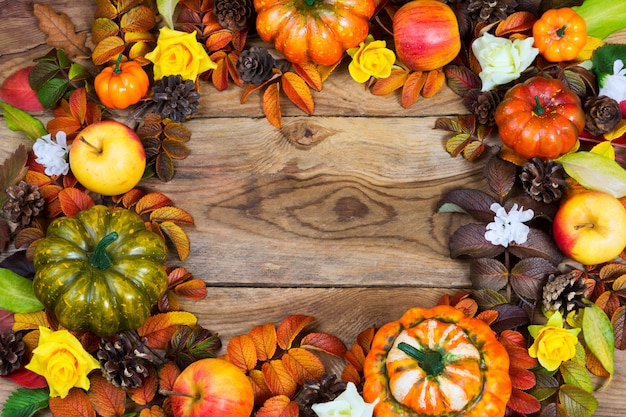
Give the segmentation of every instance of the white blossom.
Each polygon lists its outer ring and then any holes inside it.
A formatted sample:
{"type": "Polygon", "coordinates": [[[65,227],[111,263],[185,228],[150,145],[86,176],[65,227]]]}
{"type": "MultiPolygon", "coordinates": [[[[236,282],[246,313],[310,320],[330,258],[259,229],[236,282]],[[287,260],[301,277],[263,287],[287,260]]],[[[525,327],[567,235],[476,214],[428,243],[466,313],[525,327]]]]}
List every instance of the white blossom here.
{"type": "Polygon", "coordinates": [[[374,407],[378,401],[378,399],[373,403],[366,403],[358,392],[354,383],[350,382],[347,385],[346,390],[332,401],[324,403],[318,403],[311,406],[311,409],[320,417],[372,417],[374,407]]]}
{"type": "Polygon", "coordinates": [[[534,215],[533,209],[523,210],[523,207],[518,209],[518,205],[514,204],[510,211],[507,213],[504,207],[497,203],[493,203],[489,208],[496,213],[493,222],[489,223],[486,228],[485,239],[495,245],[501,245],[507,248],[510,243],[515,242],[518,244],[522,244],[526,242],[529,231],[529,227],[522,223],[532,219],[534,215]]]}
{"type": "Polygon", "coordinates": [[[49,134],[37,139],[33,146],[33,151],[36,157],[35,161],[45,167],[45,174],[49,176],[56,175],[65,175],[69,172],[68,153],[71,146],[67,146],[65,132],[59,131],[56,136],[56,142],[49,134]]]}
{"type": "Polygon", "coordinates": [[[613,69],[614,73],[603,78],[601,87],[598,96],[607,96],[614,99],[619,103],[622,101],[626,100],[626,68],[624,67],[624,63],[621,59],[617,59],[613,65],[613,69]]]}

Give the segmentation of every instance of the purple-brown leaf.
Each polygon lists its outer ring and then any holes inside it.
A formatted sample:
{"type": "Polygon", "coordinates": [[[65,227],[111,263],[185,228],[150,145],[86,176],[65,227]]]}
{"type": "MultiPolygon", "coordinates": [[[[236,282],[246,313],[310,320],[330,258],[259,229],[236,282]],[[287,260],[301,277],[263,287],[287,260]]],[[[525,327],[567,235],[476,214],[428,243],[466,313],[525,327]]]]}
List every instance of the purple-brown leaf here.
{"type": "Polygon", "coordinates": [[[505,265],[496,259],[488,258],[479,258],[470,263],[470,279],[472,282],[474,288],[479,289],[489,288],[495,290],[499,290],[505,287],[508,281],[508,271],[505,265]]]}
{"type": "Polygon", "coordinates": [[[558,265],[563,258],[563,254],[560,251],[551,237],[545,232],[531,227],[526,242],[522,244],[512,242],[509,247],[509,251],[514,255],[522,259],[530,257],[540,257],[550,261],[553,265],[558,265]]]}
{"type": "Polygon", "coordinates": [[[464,97],[471,89],[480,88],[481,86],[481,82],[478,76],[468,68],[463,66],[449,65],[444,68],[444,72],[446,77],[446,82],[450,89],[458,95],[464,97]]]}
{"type": "Polygon", "coordinates": [[[472,189],[456,189],[447,193],[437,204],[437,212],[459,212],[458,208],[469,214],[477,220],[485,223],[493,221],[495,213],[491,211],[490,206],[497,201],[491,196],[483,191],[472,189]]]}
{"type": "Polygon", "coordinates": [[[507,196],[510,192],[515,184],[517,168],[515,164],[505,161],[494,155],[488,161],[484,166],[483,173],[490,191],[501,199],[507,196]]]}
{"type": "Polygon", "coordinates": [[[547,280],[549,274],[554,274],[558,273],[558,269],[552,264],[544,258],[526,258],[519,261],[511,270],[510,282],[513,289],[519,296],[527,300],[539,300],[542,295],[541,291],[547,280]]]}
{"type": "Polygon", "coordinates": [[[449,245],[450,255],[453,259],[463,255],[476,258],[491,257],[495,257],[504,251],[503,246],[498,245],[494,245],[485,239],[486,226],[483,224],[476,224],[472,223],[459,227],[450,238],[449,245]]]}

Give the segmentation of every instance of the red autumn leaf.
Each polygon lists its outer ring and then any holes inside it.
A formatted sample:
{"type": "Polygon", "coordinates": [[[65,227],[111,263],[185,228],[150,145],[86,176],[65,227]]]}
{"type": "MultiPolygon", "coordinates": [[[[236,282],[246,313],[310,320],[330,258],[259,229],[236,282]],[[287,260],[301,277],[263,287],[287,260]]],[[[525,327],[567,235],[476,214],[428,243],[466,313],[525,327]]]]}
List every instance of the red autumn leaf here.
{"type": "Polygon", "coordinates": [[[154,398],[157,392],[158,383],[158,379],[154,372],[155,371],[150,370],[148,377],[144,378],[141,386],[136,388],[131,388],[127,389],[127,393],[132,401],[139,405],[146,405],[151,402],[154,398]]]}
{"type": "Polygon", "coordinates": [[[410,73],[402,88],[402,93],[401,104],[403,108],[408,108],[418,99],[425,82],[426,78],[422,71],[415,71],[410,73]]]}
{"type": "Polygon", "coordinates": [[[202,279],[192,279],[187,281],[176,286],[174,289],[175,294],[181,297],[193,300],[201,300],[207,297],[208,292],[206,284],[202,279]]]}
{"type": "Polygon", "coordinates": [[[281,360],[271,360],[273,361],[263,363],[262,370],[267,386],[274,395],[285,395],[291,398],[296,393],[297,387],[297,383],[291,374],[287,369],[281,360]]]}
{"type": "Polygon", "coordinates": [[[173,269],[168,272],[168,286],[171,287],[181,284],[193,276],[186,268],[182,267],[178,267],[173,269]]]}
{"type": "Polygon", "coordinates": [[[298,404],[285,395],[280,395],[269,398],[258,411],[255,415],[257,417],[298,417],[299,413],[299,409],[298,404]]]}
{"type": "Polygon", "coordinates": [[[265,378],[261,370],[255,369],[250,371],[248,376],[253,388],[255,404],[261,405],[269,398],[273,395],[266,383],[265,378]]]}
{"type": "Polygon", "coordinates": [[[190,252],[190,243],[189,238],[186,234],[181,227],[174,223],[169,221],[165,221],[159,225],[159,229],[163,234],[167,235],[174,244],[178,254],[179,260],[185,260],[188,256],[190,252]]]}
{"type": "Polygon", "coordinates": [[[30,86],[28,78],[33,66],[28,66],[17,71],[7,77],[0,88],[0,99],[13,106],[27,112],[36,112],[43,111],[44,109],[37,96],[37,94],[30,86]]]}
{"type": "Polygon", "coordinates": [[[499,312],[495,310],[485,310],[481,312],[474,318],[481,320],[487,324],[490,325],[497,320],[498,316],[499,316],[499,312]]]}
{"type": "Polygon", "coordinates": [[[499,337],[499,341],[506,346],[517,346],[523,348],[527,347],[527,342],[523,335],[520,332],[511,330],[505,330],[500,333],[499,337]]]}
{"type": "Polygon", "coordinates": [[[156,405],[153,405],[153,406],[149,408],[145,408],[141,410],[138,417],[167,417],[167,415],[165,411],[160,407],[156,405]]]}
{"type": "Polygon", "coordinates": [[[93,199],[86,193],[76,188],[65,188],[58,193],[58,196],[61,209],[66,216],[71,217],[83,210],[85,210],[95,205],[93,199]]]}
{"type": "Polygon", "coordinates": [[[282,86],[283,90],[289,99],[299,108],[304,112],[308,114],[314,114],[314,104],[312,94],[310,88],[300,76],[292,72],[286,72],[282,78],[282,86]]]}
{"type": "Polygon", "coordinates": [[[137,331],[142,338],[146,336],[147,340],[146,345],[151,348],[160,349],[165,349],[172,336],[180,325],[194,326],[197,322],[197,318],[192,313],[180,311],[174,311],[165,313],[151,315],[137,331]]]}
{"type": "Polygon", "coordinates": [[[46,379],[42,376],[31,371],[21,366],[19,369],[9,374],[1,377],[10,380],[19,385],[26,388],[36,389],[37,388],[46,388],[48,385],[46,379]]]}
{"type": "Polygon", "coordinates": [[[314,354],[302,348],[291,348],[281,357],[286,369],[290,372],[292,376],[299,384],[303,384],[307,380],[317,380],[321,378],[325,370],[324,366],[320,359],[314,354]]]}
{"type": "Polygon", "coordinates": [[[376,330],[373,326],[364,330],[357,335],[357,344],[362,348],[365,355],[369,353],[371,346],[376,330]]]}
{"type": "Polygon", "coordinates": [[[74,417],[96,417],[96,411],[90,401],[86,392],[77,388],[72,388],[65,398],[57,397],[50,397],[48,405],[53,416],[74,417]]]}
{"type": "Polygon", "coordinates": [[[322,79],[316,65],[310,62],[307,62],[299,64],[293,64],[293,67],[296,73],[306,82],[308,86],[317,91],[321,91],[323,86],[322,79]]]}
{"type": "Polygon", "coordinates": [[[34,227],[23,229],[18,232],[15,238],[14,245],[16,248],[20,248],[26,245],[29,245],[45,237],[45,233],[42,229],[34,227]]]}
{"type": "Polygon", "coordinates": [[[277,128],[281,128],[282,124],[282,119],[280,111],[279,89],[280,85],[279,83],[272,83],[274,84],[269,84],[265,91],[264,91],[262,103],[263,111],[267,119],[273,126],[277,128]]]}
{"type": "Polygon", "coordinates": [[[509,368],[509,373],[511,381],[513,387],[522,390],[528,390],[532,388],[536,385],[536,381],[535,374],[531,371],[520,366],[512,362],[509,368]]]}
{"type": "Polygon", "coordinates": [[[256,350],[258,360],[264,361],[272,358],[276,352],[277,340],[276,327],[271,323],[266,323],[266,324],[253,327],[248,333],[254,343],[256,350]]]}
{"type": "Polygon", "coordinates": [[[407,79],[409,74],[409,71],[402,69],[396,69],[391,71],[391,75],[387,78],[382,79],[378,79],[373,86],[371,90],[372,94],[379,96],[387,95],[398,89],[402,87],[407,79]]]}
{"type": "Polygon", "coordinates": [[[47,184],[39,188],[41,196],[47,203],[49,203],[58,198],[59,193],[63,190],[63,187],[55,184],[47,184]]]}
{"type": "Polygon", "coordinates": [[[523,391],[513,388],[507,407],[521,414],[526,415],[532,414],[538,412],[541,408],[541,404],[538,399],[531,395],[523,391]]]}
{"type": "Polygon", "coordinates": [[[214,61],[217,65],[215,69],[212,70],[211,75],[212,82],[215,88],[219,91],[224,91],[228,86],[228,69],[226,61],[226,57],[214,61]]]}
{"type": "Polygon", "coordinates": [[[120,200],[125,208],[131,208],[139,202],[141,198],[145,196],[145,193],[141,190],[137,188],[133,188],[133,189],[122,195],[120,200]]]}
{"type": "Polygon", "coordinates": [[[164,390],[171,391],[173,390],[174,383],[176,379],[180,374],[180,371],[173,362],[167,362],[159,369],[158,376],[158,380],[159,388],[164,390]]]}
{"type": "Polygon", "coordinates": [[[68,101],[70,113],[82,126],[85,121],[87,110],[87,96],[85,88],[78,88],[71,94],[68,101]]]}
{"type": "Polygon", "coordinates": [[[528,351],[526,347],[504,345],[508,353],[511,363],[515,363],[516,365],[526,369],[530,369],[537,365],[537,359],[533,358],[528,355],[528,351]]]}
{"type": "Polygon", "coordinates": [[[365,358],[365,354],[362,347],[357,343],[352,345],[350,350],[346,352],[344,359],[347,361],[359,372],[363,371],[363,367],[365,358]]]}
{"type": "Polygon", "coordinates": [[[249,335],[245,334],[243,335],[236,335],[228,342],[226,353],[228,360],[240,369],[245,372],[255,368],[257,363],[257,357],[255,345],[253,340],[249,335]]]}
{"type": "Polygon", "coordinates": [[[231,31],[224,29],[226,30],[221,30],[214,33],[210,35],[206,41],[206,45],[209,52],[217,51],[222,49],[230,43],[232,39],[232,35],[231,31]]]}
{"type": "Polygon", "coordinates": [[[347,348],[343,342],[337,337],[327,333],[320,332],[316,332],[305,335],[300,344],[301,347],[319,350],[334,356],[341,358],[346,354],[347,348]]]}
{"type": "Polygon", "coordinates": [[[426,98],[432,97],[442,89],[445,83],[445,74],[440,70],[433,70],[426,73],[426,79],[422,91],[422,96],[426,98]]]}
{"type": "Polygon", "coordinates": [[[360,373],[351,363],[347,363],[344,367],[341,376],[341,380],[345,382],[352,382],[358,386],[362,380],[360,373]]]}
{"type": "Polygon", "coordinates": [[[100,372],[95,372],[90,378],[90,388],[88,392],[88,396],[96,411],[101,417],[118,417],[124,414],[125,408],[125,401],[126,393],[124,389],[115,386],[107,381],[100,372]]]}
{"type": "Polygon", "coordinates": [[[136,203],[135,209],[137,213],[141,215],[152,211],[170,205],[171,201],[168,197],[161,193],[157,192],[152,192],[142,196],[136,203]]]}
{"type": "Polygon", "coordinates": [[[507,37],[507,35],[531,30],[537,18],[533,13],[525,11],[520,11],[510,15],[504,20],[499,23],[496,28],[495,36],[503,37],[507,37]]]}
{"type": "Polygon", "coordinates": [[[307,325],[315,318],[315,317],[303,315],[291,315],[283,320],[277,327],[277,341],[278,345],[281,349],[286,350],[290,348],[293,341],[296,337],[303,329],[307,325]]]}
{"type": "Polygon", "coordinates": [[[193,225],[194,223],[192,216],[184,210],[179,208],[170,206],[155,208],[150,214],[150,221],[163,222],[168,221],[180,223],[193,225]]]}

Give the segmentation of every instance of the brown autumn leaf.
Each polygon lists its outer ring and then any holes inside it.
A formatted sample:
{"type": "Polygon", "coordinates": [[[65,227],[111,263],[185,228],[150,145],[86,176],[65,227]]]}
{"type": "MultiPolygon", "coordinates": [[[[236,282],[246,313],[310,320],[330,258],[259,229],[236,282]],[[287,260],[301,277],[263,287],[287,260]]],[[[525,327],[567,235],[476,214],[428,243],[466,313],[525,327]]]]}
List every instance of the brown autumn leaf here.
{"type": "Polygon", "coordinates": [[[14,246],[19,249],[24,246],[29,245],[36,241],[45,237],[45,233],[43,229],[36,227],[31,227],[20,230],[15,237],[14,242],[14,246]]]}
{"type": "Polygon", "coordinates": [[[602,309],[606,313],[608,317],[612,317],[615,312],[620,307],[621,303],[619,297],[614,293],[610,291],[604,291],[595,301],[596,305],[602,309]]]}
{"type": "Polygon", "coordinates": [[[71,217],[82,211],[94,206],[95,204],[91,196],[84,192],[76,188],[66,188],[61,190],[58,194],[59,201],[63,212],[66,216],[71,217]]]}
{"type": "MultiPolygon", "coordinates": [[[[128,209],[136,205],[145,194],[143,191],[137,188],[133,188],[133,189],[122,195],[120,200],[123,206],[128,209]]],[[[139,210],[135,210],[140,214],[139,210]]]]}
{"type": "MultiPolygon", "coordinates": [[[[155,15],[149,7],[142,5],[138,5],[133,7],[123,14],[120,20],[120,26],[124,32],[129,32],[146,33],[155,27],[155,15]]],[[[126,39],[126,43],[131,40],[126,39]]]]}
{"type": "Polygon", "coordinates": [[[155,373],[153,368],[149,368],[149,372],[148,377],[144,378],[141,386],[134,388],[128,388],[127,392],[129,396],[132,401],[139,405],[147,405],[154,399],[157,392],[158,384],[158,379],[155,373]]]}
{"type": "Polygon", "coordinates": [[[160,389],[169,391],[173,390],[175,379],[180,375],[180,371],[173,362],[167,362],[158,370],[158,384],[160,389]]]}
{"type": "Polygon", "coordinates": [[[137,331],[140,337],[147,339],[146,346],[157,349],[165,349],[175,331],[182,325],[193,326],[197,323],[197,318],[192,313],[181,311],[176,311],[172,312],[162,313],[150,316],[137,331]]]}
{"type": "Polygon", "coordinates": [[[182,209],[175,207],[169,206],[164,207],[156,208],[150,213],[150,221],[159,222],[163,222],[168,221],[180,223],[193,225],[194,221],[192,217],[189,213],[182,209]]]}
{"type": "Polygon", "coordinates": [[[296,381],[280,359],[276,359],[269,362],[263,363],[262,372],[268,387],[274,395],[285,395],[290,398],[294,396],[298,386],[296,381]]]}
{"type": "Polygon", "coordinates": [[[418,99],[424,85],[426,78],[422,71],[412,71],[409,75],[402,88],[401,104],[403,108],[408,108],[418,99]]]}
{"type": "Polygon", "coordinates": [[[167,415],[163,408],[157,405],[153,405],[149,408],[142,408],[139,414],[138,417],[167,417],[167,415]]]}
{"type": "Polygon", "coordinates": [[[310,89],[304,80],[298,75],[292,72],[285,72],[281,80],[283,90],[289,99],[299,108],[304,112],[308,114],[314,114],[314,104],[312,94],[310,89]]]}
{"type": "Polygon", "coordinates": [[[213,33],[207,38],[206,43],[207,50],[210,52],[219,51],[226,47],[231,41],[233,36],[231,30],[224,29],[213,33]]]}
{"type": "Polygon", "coordinates": [[[227,346],[226,353],[228,360],[244,372],[246,372],[255,368],[257,364],[257,355],[254,341],[248,334],[233,336],[227,346]]]}
{"type": "Polygon", "coordinates": [[[445,84],[445,73],[441,70],[433,70],[426,73],[426,79],[422,91],[422,96],[426,98],[432,97],[436,94],[442,89],[445,84]]]}
{"type": "Polygon", "coordinates": [[[403,86],[407,79],[409,75],[409,71],[402,69],[393,69],[389,77],[376,80],[375,84],[371,87],[371,93],[377,96],[387,95],[395,91],[403,86]]]}
{"type": "Polygon", "coordinates": [[[125,401],[126,393],[124,389],[115,386],[107,381],[105,377],[99,372],[91,373],[90,382],[90,388],[88,392],[88,396],[98,415],[104,417],[118,417],[123,415],[125,410],[125,401]]]}
{"type": "Polygon", "coordinates": [[[135,210],[140,215],[153,211],[171,204],[171,200],[163,194],[158,192],[152,192],[142,196],[136,203],[135,210]]]}
{"type": "Polygon", "coordinates": [[[351,363],[347,363],[343,368],[341,376],[341,380],[345,382],[351,382],[358,386],[361,382],[362,377],[360,373],[351,363]]]}
{"type": "Polygon", "coordinates": [[[81,57],[86,58],[90,56],[90,50],[85,45],[87,33],[76,33],[74,25],[66,14],[57,14],[51,6],[39,4],[33,4],[34,14],[38,21],[38,27],[43,33],[47,35],[46,43],[55,48],[63,50],[69,58],[81,57]]]}
{"type": "Polygon", "coordinates": [[[92,39],[93,44],[96,45],[106,38],[117,35],[120,29],[118,24],[111,19],[102,17],[95,19],[92,25],[91,31],[92,39]]]}
{"type": "Polygon", "coordinates": [[[305,380],[319,380],[324,373],[325,369],[324,365],[316,355],[305,349],[301,348],[290,348],[281,358],[281,359],[286,368],[297,383],[304,384],[305,380]]]}
{"type": "Polygon", "coordinates": [[[358,372],[362,372],[365,359],[365,354],[362,347],[358,343],[354,343],[349,350],[345,353],[344,359],[355,368],[358,372]]]}
{"type": "Polygon", "coordinates": [[[311,62],[307,62],[299,64],[292,64],[295,71],[307,84],[311,88],[317,91],[321,91],[323,87],[322,79],[319,71],[316,65],[311,62]]]}
{"type": "Polygon", "coordinates": [[[300,344],[300,347],[319,350],[331,355],[341,358],[346,354],[347,348],[343,342],[336,336],[322,332],[314,332],[306,335],[302,340],[300,344]]]}
{"type": "Polygon", "coordinates": [[[299,409],[298,404],[287,396],[283,395],[278,395],[268,399],[258,411],[255,415],[255,417],[298,417],[299,413],[299,409]]]}
{"type": "Polygon", "coordinates": [[[166,221],[159,224],[159,230],[169,237],[169,238],[173,243],[176,249],[179,258],[182,262],[189,256],[190,250],[190,243],[189,238],[182,228],[173,222],[166,221]]]}
{"type": "Polygon", "coordinates": [[[207,287],[205,282],[201,279],[196,278],[194,279],[190,279],[183,283],[177,285],[174,289],[175,294],[178,296],[197,301],[205,299],[208,293],[207,287]]]}
{"type": "Polygon", "coordinates": [[[617,309],[611,317],[611,321],[613,326],[615,338],[615,348],[621,350],[626,350],[626,306],[622,306],[617,309]]]}
{"type": "Polygon", "coordinates": [[[507,37],[512,34],[516,33],[520,34],[523,32],[531,31],[534,24],[537,18],[533,13],[525,11],[519,11],[510,15],[496,26],[495,36],[503,37],[507,37]]]}
{"type": "Polygon", "coordinates": [[[258,360],[263,361],[267,360],[273,357],[276,351],[277,343],[276,327],[271,323],[266,323],[266,324],[254,326],[248,333],[253,340],[256,350],[258,360]]]}
{"type": "Polygon", "coordinates": [[[277,128],[282,128],[282,119],[280,111],[280,106],[279,93],[280,83],[273,83],[268,85],[264,92],[263,96],[262,105],[263,111],[266,117],[270,124],[277,128]]]}
{"type": "Polygon", "coordinates": [[[265,378],[261,370],[255,369],[249,371],[248,376],[253,388],[254,394],[255,404],[260,406],[268,399],[273,396],[273,395],[266,383],[265,378]]]}
{"type": "Polygon", "coordinates": [[[293,341],[306,325],[313,321],[314,317],[305,315],[292,315],[285,318],[277,327],[277,343],[280,348],[287,351],[291,346],[293,341]]]}
{"type": "Polygon", "coordinates": [[[77,388],[72,388],[65,398],[57,397],[51,397],[49,400],[48,405],[53,416],[74,417],[96,417],[96,412],[93,405],[91,403],[87,394],[84,390],[77,388]]]}

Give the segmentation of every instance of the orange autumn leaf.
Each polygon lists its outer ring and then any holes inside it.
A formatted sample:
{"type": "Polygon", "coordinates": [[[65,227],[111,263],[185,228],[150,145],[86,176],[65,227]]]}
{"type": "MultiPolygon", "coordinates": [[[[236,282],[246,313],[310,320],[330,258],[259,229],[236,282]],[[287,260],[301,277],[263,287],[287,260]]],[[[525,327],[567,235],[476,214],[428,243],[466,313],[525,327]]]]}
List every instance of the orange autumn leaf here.
{"type": "Polygon", "coordinates": [[[402,88],[401,104],[403,108],[408,108],[418,99],[422,89],[426,80],[426,77],[422,71],[415,71],[410,73],[407,79],[402,88]]]}
{"type": "Polygon", "coordinates": [[[49,400],[48,405],[53,416],[57,417],[96,417],[96,412],[93,405],[91,403],[87,394],[84,390],[73,387],[65,398],[55,397],[51,397],[49,400]]]}
{"type": "Polygon", "coordinates": [[[376,330],[373,326],[364,330],[357,335],[357,344],[362,348],[365,355],[369,353],[371,346],[376,330]]]}
{"type": "Polygon", "coordinates": [[[177,285],[174,289],[175,294],[182,297],[193,300],[201,300],[207,297],[208,292],[206,284],[202,279],[192,279],[177,285]]]}
{"type": "Polygon", "coordinates": [[[67,217],[72,217],[81,211],[89,208],[95,205],[95,204],[91,196],[80,190],[75,188],[65,188],[59,192],[58,196],[62,211],[67,217]]]}
{"type": "Polygon", "coordinates": [[[186,268],[182,267],[176,267],[168,272],[168,286],[175,286],[181,284],[193,276],[186,268]]]}
{"type": "Polygon", "coordinates": [[[297,388],[297,383],[282,361],[280,360],[271,360],[273,361],[263,363],[262,372],[267,385],[271,392],[275,395],[285,395],[291,398],[295,395],[297,388]]]}
{"type": "Polygon", "coordinates": [[[135,209],[137,213],[141,215],[166,206],[171,204],[171,200],[166,196],[161,193],[157,192],[152,192],[142,196],[136,203],[135,209]]]}
{"type": "Polygon", "coordinates": [[[278,395],[268,399],[258,411],[255,415],[255,417],[298,417],[299,413],[299,409],[298,404],[285,395],[278,395]]]}
{"type": "Polygon", "coordinates": [[[587,368],[592,374],[596,376],[605,378],[609,378],[610,376],[609,372],[605,369],[601,363],[593,353],[585,346],[585,363],[587,368]]]}
{"type": "Polygon", "coordinates": [[[137,331],[139,336],[147,338],[147,346],[151,348],[160,349],[165,349],[172,336],[179,326],[183,325],[192,326],[196,325],[197,319],[192,313],[181,311],[173,311],[154,315],[149,317],[137,331]]]}
{"type": "Polygon", "coordinates": [[[463,312],[466,317],[474,317],[478,310],[478,305],[475,300],[469,298],[465,298],[460,301],[454,305],[455,308],[463,312]]]}
{"type": "Polygon", "coordinates": [[[322,82],[326,81],[330,75],[337,67],[341,62],[341,60],[334,64],[325,66],[321,65],[317,67],[318,71],[319,71],[322,82]]]}
{"type": "Polygon", "coordinates": [[[266,117],[270,124],[277,128],[282,128],[282,119],[280,111],[280,106],[279,93],[280,83],[274,83],[268,85],[263,95],[262,105],[263,111],[266,117]]]}
{"type": "Polygon", "coordinates": [[[139,405],[146,405],[151,402],[154,398],[157,392],[158,384],[158,379],[153,370],[149,369],[148,377],[144,378],[141,386],[136,388],[128,388],[127,392],[130,398],[134,402],[139,405]]]}
{"type": "Polygon", "coordinates": [[[422,96],[426,98],[432,97],[436,94],[442,89],[445,84],[445,75],[443,71],[439,70],[432,70],[427,73],[425,82],[422,91],[422,96]]]}
{"type": "Polygon", "coordinates": [[[351,363],[347,363],[344,367],[341,376],[341,380],[347,383],[351,382],[358,386],[360,383],[362,378],[359,372],[351,363]]]}
{"type": "Polygon", "coordinates": [[[276,327],[271,323],[266,323],[266,324],[253,327],[248,333],[254,343],[256,350],[258,360],[263,361],[267,360],[273,357],[276,351],[277,341],[276,327]]]}
{"type": "Polygon", "coordinates": [[[167,415],[165,411],[160,407],[156,405],[153,405],[153,406],[149,408],[145,408],[141,410],[138,417],[167,417],[167,415]]]}
{"type": "Polygon", "coordinates": [[[51,178],[46,175],[42,172],[32,170],[28,170],[25,176],[24,181],[37,185],[38,187],[42,187],[45,185],[51,184],[51,178]]]}
{"type": "Polygon", "coordinates": [[[372,94],[379,96],[387,95],[395,91],[403,86],[407,79],[409,74],[409,71],[402,69],[394,69],[388,78],[377,79],[375,83],[371,89],[372,94]]]}
{"type": "Polygon", "coordinates": [[[296,73],[305,81],[308,86],[317,91],[321,91],[323,86],[322,79],[316,65],[311,62],[307,62],[299,64],[293,64],[293,67],[296,73]]]}
{"type": "Polygon", "coordinates": [[[303,384],[307,380],[317,380],[321,378],[325,370],[324,366],[320,359],[314,354],[302,348],[290,348],[281,358],[283,363],[292,376],[299,384],[303,384]]]}
{"type": "Polygon", "coordinates": [[[126,391],[108,382],[104,376],[99,372],[91,373],[90,382],[90,388],[88,392],[88,396],[95,409],[99,416],[106,417],[118,417],[123,415],[125,410],[125,405],[126,391]]]}
{"type": "Polygon", "coordinates": [[[308,114],[314,114],[314,104],[311,90],[304,80],[298,74],[291,72],[286,72],[282,78],[282,86],[283,90],[289,99],[299,108],[304,112],[308,114]]]}
{"type": "Polygon", "coordinates": [[[22,330],[35,330],[39,328],[39,326],[48,327],[50,326],[47,315],[45,311],[37,311],[39,312],[27,313],[14,313],[14,323],[12,328],[15,333],[22,330]]]}
{"type": "Polygon", "coordinates": [[[211,75],[211,79],[214,86],[218,91],[224,91],[228,86],[228,69],[225,56],[224,58],[217,60],[213,61],[217,64],[216,68],[212,70],[211,75]]]}
{"type": "MultiPolygon", "coordinates": [[[[134,188],[122,195],[120,200],[122,204],[125,208],[130,208],[137,204],[140,200],[140,199],[146,195],[143,191],[137,188],[134,188]]],[[[137,212],[139,211],[136,209],[137,212]]]]}
{"type": "Polygon", "coordinates": [[[169,221],[165,221],[160,224],[159,227],[162,232],[169,237],[172,242],[173,242],[178,254],[179,260],[185,260],[188,256],[190,252],[190,243],[189,238],[186,234],[181,227],[174,223],[169,221]]]}
{"type": "Polygon", "coordinates": [[[358,372],[362,372],[365,359],[365,354],[362,347],[356,343],[352,345],[350,350],[346,352],[344,357],[346,361],[352,365],[358,372]]]}
{"type": "Polygon", "coordinates": [[[246,334],[242,335],[236,335],[230,340],[227,346],[226,353],[228,360],[244,372],[248,371],[255,368],[257,363],[257,359],[256,348],[253,340],[249,335],[246,334]]]}
{"type": "Polygon", "coordinates": [[[219,31],[215,32],[208,37],[206,41],[207,51],[212,52],[220,50],[227,46],[232,40],[232,31],[224,29],[219,31]]]}
{"type": "Polygon", "coordinates": [[[175,207],[169,206],[154,209],[150,214],[150,221],[163,222],[168,221],[180,223],[193,225],[194,223],[193,217],[189,213],[182,209],[175,207]]]}
{"type": "Polygon", "coordinates": [[[346,354],[347,348],[343,342],[337,337],[327,333],[319,332],[315,332],[306,335],[301,341],[300,346],[304,348],[319,350],[334,356],[341,358],[346,354]]]}
{"type": "Polygon", "coordinates": [[[239,57],[239,52],[233,51],[227,55],[226,59],[225,59],[228,72],[230,76],[233,80],[236,85],[241,87],[244,83],[240,76],[239,72],[236,67],[236,63],[239,57]]]}
{"type": "Polygon", "coordinates": [[[481,312],[474,318],[481,320],[487,324],[490,325],[499,317],[499,312],[496,310],[485,310],[481,312]]]}
{"type": "Polygon", "coordinates": [[[39,187],[39,189],[41,196],[46,202],[46,203],[50,203],[54,200],[58,198],[59,194],[64,188],[58,185],[54,184],[50,184],[39,187]]]}
{"type": "Polygon", "coordinates": [[[249,372],[248,376],[253,388],[255,404],[261,405],[269,398],[273,395],[266,383],[265,378],[261,370],[254,369],[249,372]]]}
{"type": "Polygon", "coordinates": [[[278,345],[281,349],[286,350],[290,348],[294,339],[304,328],[307,325],[315,318],[311,316],[301,315],[291,315],[284,319],[277,327],[277,341],[278,345]]]}
{"type": "Polygon", "coordinates": [[[495,36],[506,37],[511,34],[516,33],[531,31],[533,26],[537,19],[537,17],[532,13],[525,11],[519,11],[510,15],[496,26],[495,36]]]}
{"type": "Polygon", "coordinates": [[[180,375],[180,371],[173,362],[167,362],[158,370],[158,380],[159,388],[163,390],[172,391],[173,389],[176,378],[180,375]]]}

